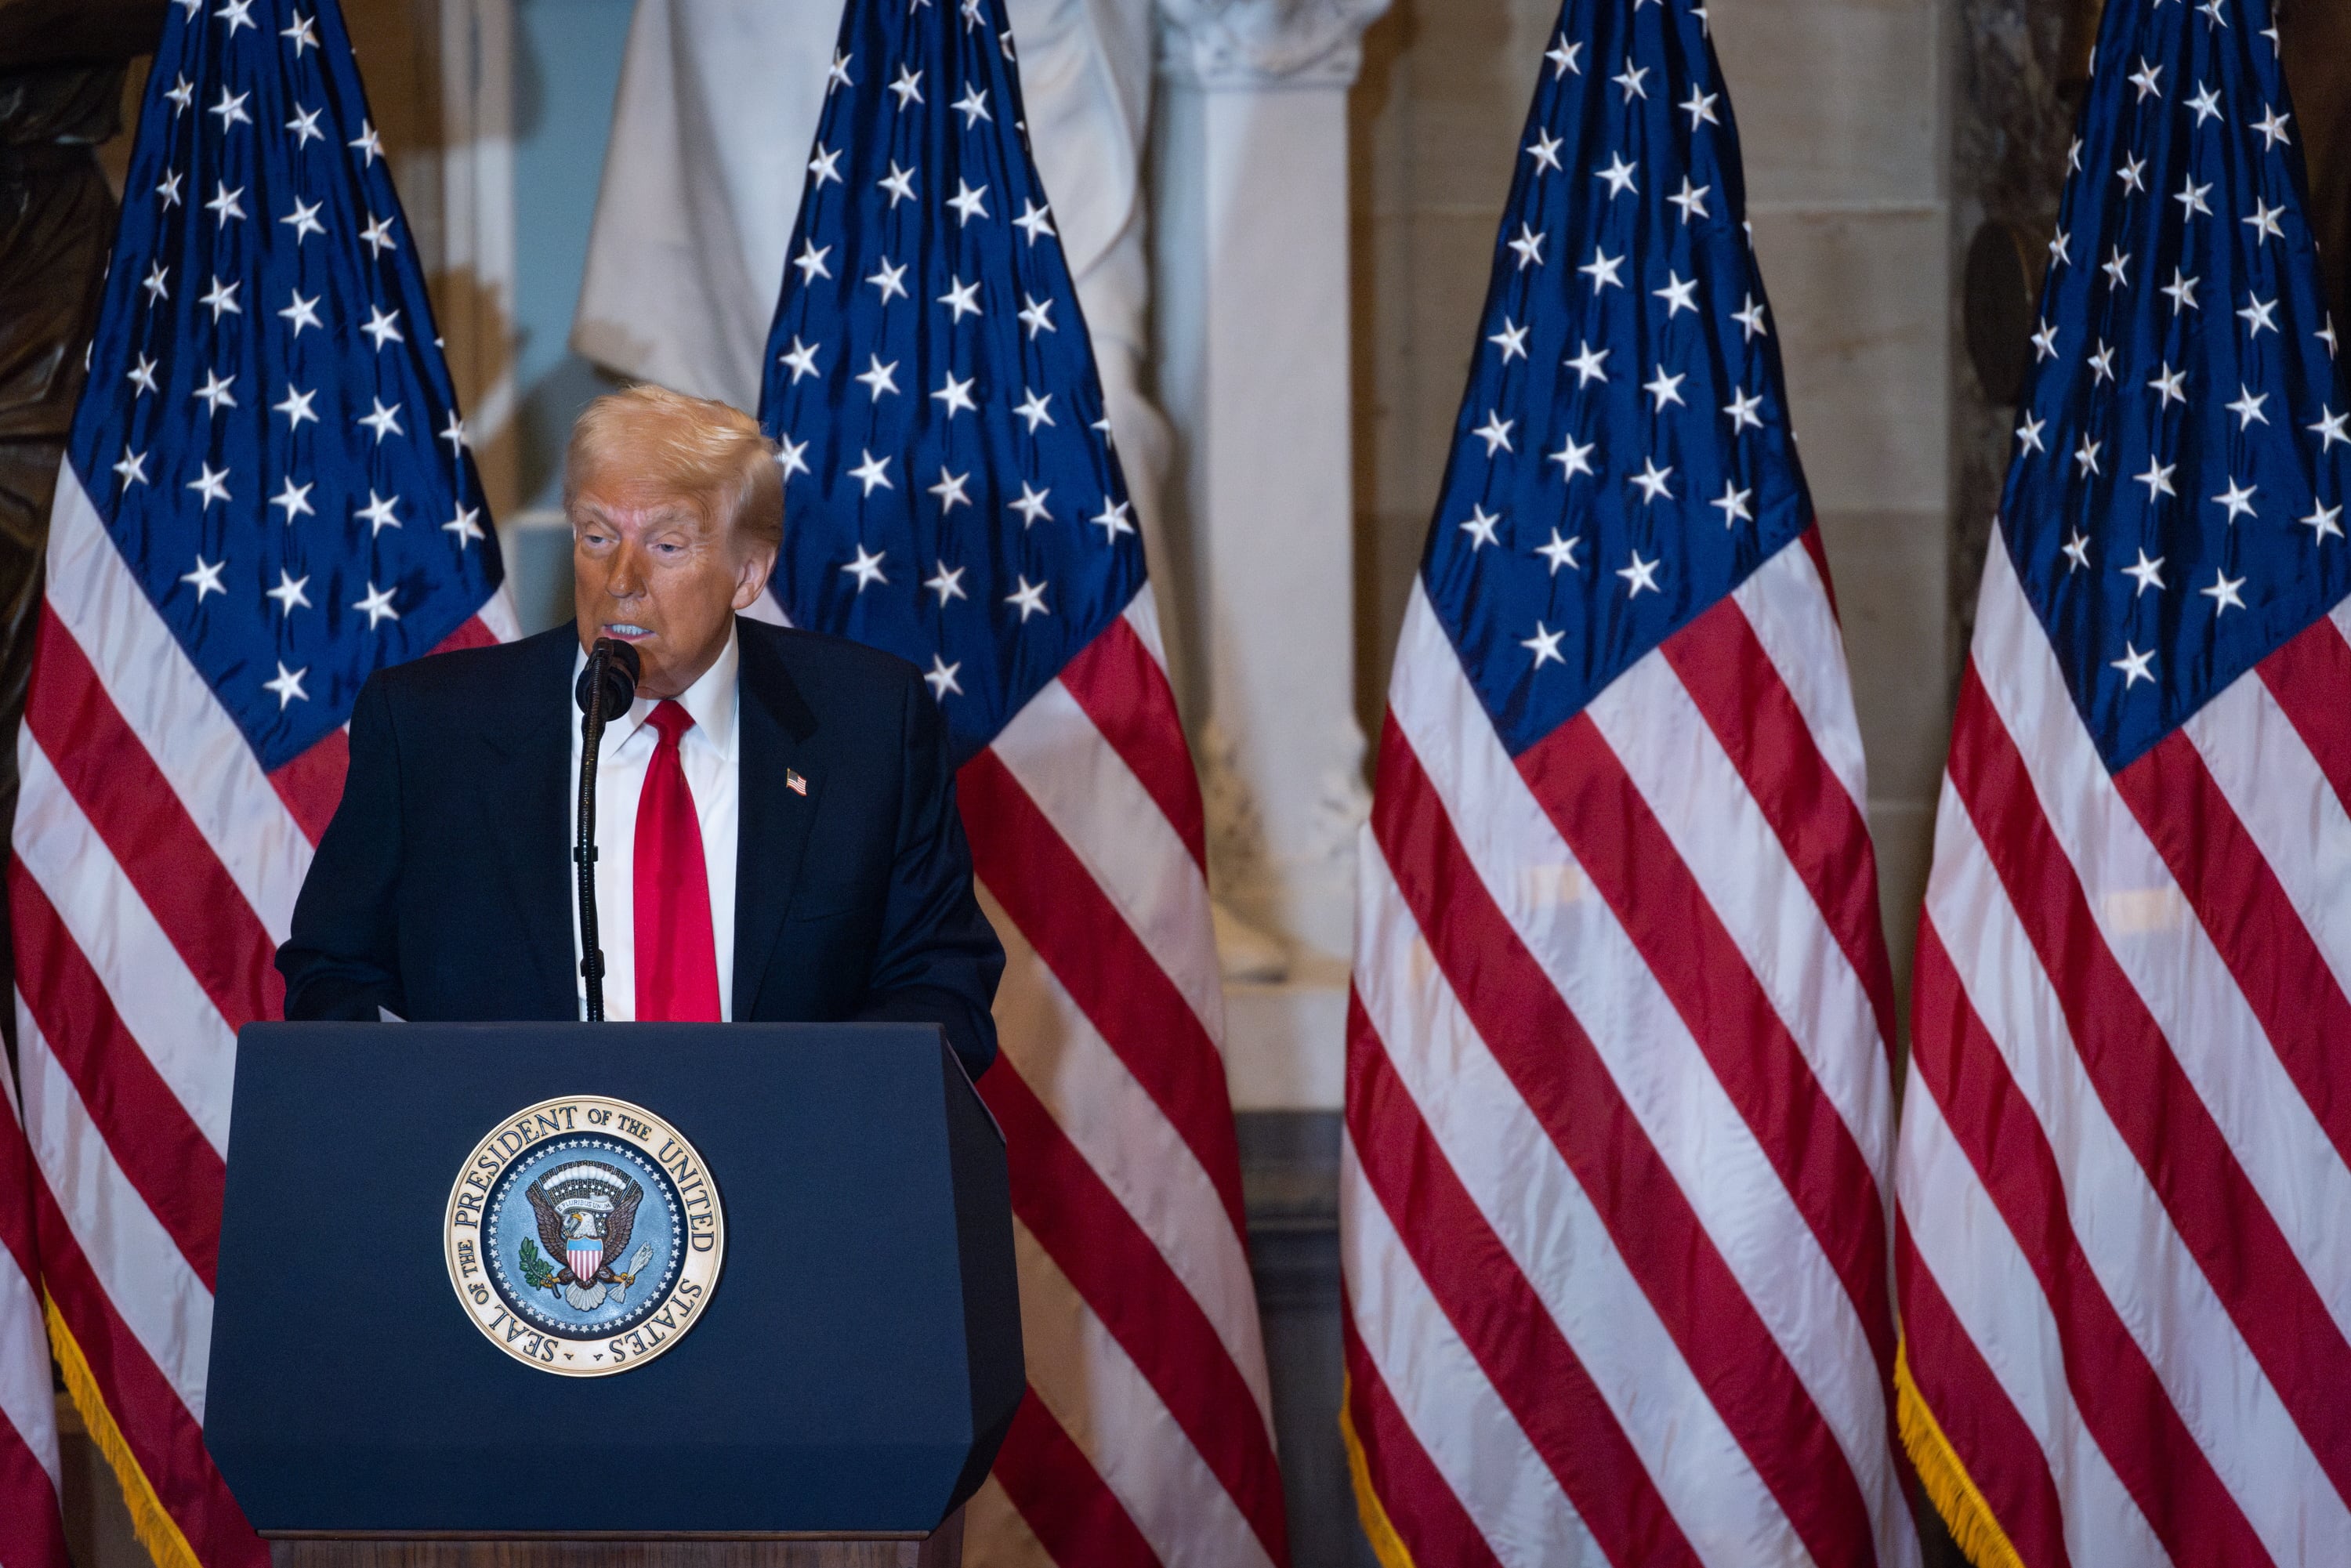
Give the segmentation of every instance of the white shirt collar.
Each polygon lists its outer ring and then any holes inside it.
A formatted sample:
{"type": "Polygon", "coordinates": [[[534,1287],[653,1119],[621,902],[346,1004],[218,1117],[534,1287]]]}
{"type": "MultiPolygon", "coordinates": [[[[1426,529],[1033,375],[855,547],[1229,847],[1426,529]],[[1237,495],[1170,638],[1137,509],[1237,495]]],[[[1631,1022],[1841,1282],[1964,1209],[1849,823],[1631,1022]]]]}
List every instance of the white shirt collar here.
{"type": "MultiPolygon", "coordinates": [[[[730,618],[728,637],[716,661],[677,699],[695,721],[695,728],[688,731],[684,740],[690,741],[697,734],[724,755],[731,749],[737,712],[737,693],[740,662],[738,635],[730,618]]],[[[606,726],[602,751],[605,755],[627,744],[643,729],[659,699],[638,696],[628,714],[606,726]]],[[[574,685],[586,664],[587,653],[583,649],[575,656],[574,685]]]]}

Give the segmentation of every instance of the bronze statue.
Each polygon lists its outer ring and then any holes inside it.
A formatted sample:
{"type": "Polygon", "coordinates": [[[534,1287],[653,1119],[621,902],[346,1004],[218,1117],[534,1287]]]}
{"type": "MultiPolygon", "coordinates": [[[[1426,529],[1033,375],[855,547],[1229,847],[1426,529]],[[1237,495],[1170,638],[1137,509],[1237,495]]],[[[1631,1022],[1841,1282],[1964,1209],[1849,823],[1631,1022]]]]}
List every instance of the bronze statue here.
{"type": "Polygon", "coordinates": [[[2320,248],[2332,308],[2338,325],[2351,330],[2351,8],[2337,0],[2281,0],[2278,16],[2284,47],[2284,61],[2309,167],[2312,199],[2309,219],[2320,248]]]}

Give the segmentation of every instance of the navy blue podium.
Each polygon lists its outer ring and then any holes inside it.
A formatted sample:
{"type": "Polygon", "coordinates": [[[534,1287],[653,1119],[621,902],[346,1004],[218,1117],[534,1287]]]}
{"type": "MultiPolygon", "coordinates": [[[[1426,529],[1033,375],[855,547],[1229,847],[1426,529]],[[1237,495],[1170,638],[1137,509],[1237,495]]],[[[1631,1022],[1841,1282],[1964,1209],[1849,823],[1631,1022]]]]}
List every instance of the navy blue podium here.
{"type": "Polygon", "coordinates": [[[204,1438],[235,1497],[285,1563],[309,1568],[523,1568],[953,1563],[963,1503],[983,1480],[1025,1388],[1002,1135],[934,1025],[255,1024],[240,1033],[209,1375],[204,1438]],[[724,1253],[705,1288],[692,1281],[719,1221],[724,1253]]]}

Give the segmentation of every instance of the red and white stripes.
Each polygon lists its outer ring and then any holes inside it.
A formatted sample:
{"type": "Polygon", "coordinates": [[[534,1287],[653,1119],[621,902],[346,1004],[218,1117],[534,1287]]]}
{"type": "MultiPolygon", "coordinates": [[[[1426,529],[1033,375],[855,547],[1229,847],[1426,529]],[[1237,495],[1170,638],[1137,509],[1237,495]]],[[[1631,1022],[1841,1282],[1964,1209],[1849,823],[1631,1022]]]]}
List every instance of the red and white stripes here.
{"type": "Polygon", "coordinates": [[[1075,658],[959,775],[960,796],[986,908],[1008,952],[997,1009],[1002,1053],[980,1087],[1008,1134],[1031,1393],[969,1518],[966,1561],[975,1564],[1164,1564],[1218,1568],[1287,1563],[1284,1518],[1256,1303],[1244,1245],[1237,1150],[1220,1052],[1221,992],[1209,921],[1200,806],[1146,588],[1121,619],[1075,658]]]}
{"type": "Polygon", "coordinates": [[[1408,1563],[1905,1563],[1917,1556],[1886,1417],[1894,1345],[1886,1285],[1891,1085],[1884,1022],[1890,1005],[1855,725],[1835,625],[1812,555],[1790,548],[1522,757],[1509,757],[1423,595],[1408,609],[1362,863],[1343,1203],[1351,1396],[1347,1413],[1375,1540],[1408,1563]]]}
{"type": "Polygon", "coordinates": [[[1917,967],[1912,1080],[1902,1126],[1900,1288],[1906,1324],[1905,1430],[1940,1505],[1999,1562],[2311,1563],[2351,1560],[2351,1370],[2350,1103],[2341,1088],[2351,1060],[2351,612],[2319,622],[2118,775],[2105,770],[1996,536],[1955,727],[1917,967]]]}
{"type": "Polygon", "coordinates": [[[60,1511],[61,1483],[49,1357],[37,1259],[31,1167],[10,1074],[0,1071],[0,1568],[69,1568],[60,1511]]]}
{"type": "MultiPolygon", "coordinates": [[[[33,684],[17,747],[22,786],[6,884],[16,948],[20,1067],[40,1281],[50,1301],[54,1348],[89,1427],[120,1474],[140,1537],[164,1568],[226,1568],[267,1559],[203,1448],[201,1428],[236,1030],[280,1012],[283,992],[271,962],[323,823],[341,790],[342,735],[268,776],[135,581],[69,464],[59,474],[33,684]]],[[[459,645],[512,633],[503,593],[449,641],[459,645]]],[[[22,1322],[0,1280],[0,1332],[22,1322]]]]}

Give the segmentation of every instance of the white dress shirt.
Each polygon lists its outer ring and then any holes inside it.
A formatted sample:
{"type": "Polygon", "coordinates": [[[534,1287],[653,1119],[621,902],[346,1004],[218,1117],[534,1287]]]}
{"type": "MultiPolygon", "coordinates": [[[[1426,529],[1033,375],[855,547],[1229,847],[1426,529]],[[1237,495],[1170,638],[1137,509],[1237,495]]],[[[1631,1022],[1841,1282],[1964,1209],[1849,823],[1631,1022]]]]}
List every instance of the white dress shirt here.
{"type": "MultiPolygon", "coordinates": [[[[699,821],[711,904],[721,1020],[730,1021],[739,817],[739,646],[732,628],[715,664],[677,699],[695,722],[680,739],[680,759],[699,821]]],[[[605,967],[603,992],[607,1020],[635,1019],[634,889],[635,826],[640,798],[660,734],[647,722],[656,702],[640,695],[627,715],[608,724],[601,737],[597,784],[597,908],[605,967]]],[[[567,704],[573,713],[564,842],[576,841],[575,801],[582,741],[576,704],[567,704]]],[[[575,893],[571,911],[575,968],[581,956],[575,893]]],[[[581,1017],[586,1018],[585,977],[577,988],[581,1017]]],[[[574,686],[587,659],[584,651],[575,658],[574,686]]]]}

